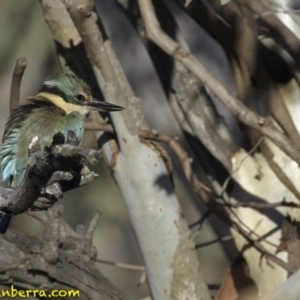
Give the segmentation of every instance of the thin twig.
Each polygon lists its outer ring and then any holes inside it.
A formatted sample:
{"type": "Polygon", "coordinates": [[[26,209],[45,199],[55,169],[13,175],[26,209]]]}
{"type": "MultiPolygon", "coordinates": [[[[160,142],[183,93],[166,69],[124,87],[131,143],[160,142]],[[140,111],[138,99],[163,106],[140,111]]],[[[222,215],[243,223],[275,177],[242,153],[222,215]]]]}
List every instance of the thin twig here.
{"type": "MultiPolygon", "coordinates": [[[[232,221],[232,228],[236,229],[249,243],[249,245],[250,245],[254,246],[257,250],[261,252],[262,255],[266,255],[268,257],[272,260],[276,262],[280,265],[287,270],[289,270],[288,268],[288,264],[286,264],[283,261],[272,254],[261,245],[260,242],[263,241],[267,244],[277,249],[278,245],[266,239],[266,236],[271,232],[266,233],[262,236],[258,235],[255,230],[258,228],[251,229],[247,224],[246,225],[236,212],[230,207],[231,214],[236,218],[237,222],[232,221]],[[251,237],[254,235],[255,239],[251,237]]],[[[257,227],[261,221],[255,226],[257,227]]]]}
{"type": "Polygon", "coordinates": [[[209,216],[210,216],[212,212],[209,210],[207,210],[201,217],[198,221],[195,222],[190,225],[189,224],[189,228],[192,228],[198,225],[199,225],[201,228],[205,220],[207,220],[209,216]]]}
{"type": "Polygon", "coordinates": [[[25,57],[20,57],[22,58],[17,59],[12,78],[10,93],[10,114],[15,109],[19,107],[20,90],[21,82],[23,75],[27,65],[27,61],[25,57]]]}
{"type": "Polygon", "coordinates": [[[92,220],[88,228],[86,233],[86,237],[91,240],[92,240],[96,227],[102,214],[102,211],[98,210],[97,211],[92,220]]]}
{"type": "Polygon", "coordinates": [[[264,139],[266,137],[261,137],[253,147],[245,156],[239,163],[239,164],[231,173],[225,181],[222,188],[220,195],[220,197],[222,197],[229,183],[233,176],[240,168],[243,163],[248,157],[254,153],[264,139]]]}
{"type": "Polygon", "coordinates": [[[277,14],[281,13],[286,14],[299,14],[300,12],[300,10],[292,10],[278,9],[274,9],[276,10],[272,10],[264,12],[261,16],[264,17],[270,14],[277,14]]]}
{"type": "MultiPolygon", "coordinates": [[[[288,264],[279,258],[272,254],[263,246],[259,243],[263,240],[262,238],[256,239],[251,238],[250,234],[246,230],[241,227],[239,223],[232,221],[232,226],[230,226],[234,229],[244,237],[248,243],[249,244],[245,247],[248,248],[253,246],[257,250],[262,254],[260,255],[262,255],[276,263],[283,268],[287,270],[288,270],[288,264]]],[[[265,242],[268,243],[268,241],[264,239],[265,242]]],[[[250,232],[256,235],[253,231],[250,232]]]]}
{"type": "Polygon", "coordinates": [[[199,226],[199,228],[193,233],[192,234],[192,238],[194,239],[199,235],[200,235],[201,230],[203,226],[203,224],[208,218],[212,213],[212,212],[209,208],[201,217],[199,220],[194,223],[190,225],[189,226],[190,229],[192,229],[197,226],[199,226]]]}
{"type": "Polygon", "coordinates": [[[144,266],[140,266],[136,265],[123,263],[111,261],[106,260],[96,259],[95,261],[99,263],[106,264],[122,268],[133,270],[140,271],[144,271],[146,270],[144,266]]]}
{"type": "Polygon", "coordinates": [[[235,208],[244,207],[258,209],[263,209],[281,207],[285,207],[300,208],[300,204],[299,204],[292,202],[281,201],[273,203],[264,203],[252,202],[248,202],[226,203],[219,201],[216,202],[227,207],[235,208]]]}
{"type": "Polygon", "coordinates": [[[233,237],[229,235],[219,238],[206,242],[197,244],[196,246],[196,250],[197,249],[208,246],[218,243],[223,242],[229,241],[233,239],[233,237]]]}

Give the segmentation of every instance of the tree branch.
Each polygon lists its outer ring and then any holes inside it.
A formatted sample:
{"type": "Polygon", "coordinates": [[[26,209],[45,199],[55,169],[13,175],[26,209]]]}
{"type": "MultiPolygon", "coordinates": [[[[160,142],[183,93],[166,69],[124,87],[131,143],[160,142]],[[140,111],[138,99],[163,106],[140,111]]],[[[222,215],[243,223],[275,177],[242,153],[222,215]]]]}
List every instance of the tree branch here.
{"type": "Polygon", "coordinates": [[[102,152],[95,150],[82,148],[68,144],[62,145],[57,145],[57,136],[60,137],[60,133],[54,137],[53,145],[44,151],[41,151],[37,137],[34,137],[32,142],[29,147],[29,166],[24,179],[20,185],[16,190],[0,188],[0,212],[8,212],[13,215],[22,213],[30,209],[36,210],[47,209],[55,202],[62,197],[62,193],[66,191],[87,183],[99,177],[83,166],[84,161],[94,166],[97,162],[102,152]],[[54,172],[63,170],[74,172],[75,176],[79,166],[80,179],[71,184],[73,176],[69,177],[68,185],[64,182],[67,177],[55,175],[55,182],[59,181],[61,185],[58,187],[51,178],[54,172]],[[46,186],[50,180],[52,185],[46,186]]]}
{"type": "MultiPolygon", "coordinates": [[[[127,1],[117,0],[136,30],[149,53],[171,108],[178,122],[182,129],[186,139],[191,146],[191,150],[195,153],[203,152],[201,143],[206,147],[213,156],[223,164],[229,172],[231,168],[231,157],[238,148],[224,121],[218,114],[211,98],[208,94],[203,85],[193,74],[178,61],[169,56],[165,52],[152,42],[146,39],[145,34],[145,26],[140,14],[136,3],[129,5],[127,1]]],[[[158,0],[154,2],[157,16],[164,31],[174,38],[185,49],[189,49],[178,27],[175,19],[170,12],[164,2],[158,0]]],[[[209,172],[214,172],[207,163],[207,155],[195,155],[205,170],[210,169],[209,172]]]]}
{"type": "Polygon", "coordinates": [[[256,14],[264,21],[269,25],[271,29],[272,29],[279,34],[282,40],[286,45],[288,50],[297,63],[299,69],[300,63],[299,55],[300,47],[300,42],[296,35],[287,27],[280,21],[277,16],[273,14],[269,14],[269,9],[263,5],[260,1],[254,0],[236,0],[239,4],[247,6],[252,12],[256,14]]]}
{"type": "Polygon", "coordinates": [[[12,80],[10,92],[10,113],[15,109],[19,107],[20,90],[21,82],[24,73],[27,65],[27,61],[25,57],[22,57],[17,60],[14,70],[12,78],[12,80]]]}
{"type": "MultiPolygon", "coordinates": [[[[101,299],[106,300],[122,300],[123,298],[113,285],[100,273],[95,264],[97,253],[95,248],[92,244],[92,235],[85,233],[85,229],[81,235],[73,231],[69,226],[61,217],[63,209],[61,205],[55,205],[48,212],[30,213],[36,218],[44,224],[45,228],[43,241],[28,236],[20,232],[16,232],[9,230],[4,236],[0,237],[0,249],[2,254],[0,258],[0,278],[2,286],[11,286],[12,282],[17,289],[35,290],[43,288],[47,293],[53,290],[71,290],[80,291],[80,299],[86,300],[90,299],[95,300],[101,299]]],[[[95,218],[92,223],[96,221],[95,218]]]]}
{"type": "MultiPolygon", "coordinates": [[[[233,220],[220,208],[226,206],[231,209],[231,205],[224,200],[221,203],[216,199],[221,198],[201,182],[192,170],[191,165],[192,162],[188,155],[177,141],[172,137],[162,134],[157,133],[159,132],[148,130],[139,130],[138,132],[140,137],[166,143],[174,152],[176,154],[182,165],[183,170],[186,177],[195,192],[212,213],[219,217],[226,225],[235,230],[248,242],[248,246],[245,248],[253,247],[259,251],[264,256],[277,264],[283,268],[288,269],[288,267],[286,263],[271,253],[260,243],[264,239],[260,237],[248,227],[240,220],[237,222],[233,220]],[[252,237],[254,234],[255,238],[252,237]]],[[[113,133],[114,131],[113,127],[109,124],[85,123],[85,130],[100,130],[113,133]]],[[[237,216],[233,212],[232,213],[236,218],[237,216]]]]}
{"type": "MultiPolygon", "coordinates": [[[[189,246],[194,243],[190,238],[189,231],[186,221],[182,216],[181,209],[177,199],[164,162],[160,153],[149,144],[142,144],[138,138],[136,116],[132,111],[126,109],[120,114],[111,114],[118,141],[118,146],[121,151],[112,156],[112,143],[105,143],[102,149],[109,163],[127,206],[129,214],[138,242],[143,254],[153,297],[159,299],[165,299],[183,297],[191,297],[209,299],[210,297],[206,284],[201,273],[198,259],[194,247],[189,246]],[[161,235],[155,235],[158,230],[161,235]]],[[[90,1],[81,0],[66,3],[73,21],[81,36],[88,56],[93,65],[95,73],[106,100],[126,107],[130,103],[129,94],[125,89],[122,81],[125,77],[117,76],[121,69],[113,52],[109,46],[109,41],[103,39],[103,28],[100,33],[94,18],[90,1]]],[[[130,100],[135,104],[134,111],[138,105],[135,96],[130,100]]]]}
{"type": "Polygon", "coordinates": [[[297,162],[300,163],[300,148],[292,142],[292,140],[278,130],[270,118],[260,116],[246,107],[240,100],[232,96],[225,86],[218,81],[192,54],[181,47],[161,30],[152,5],[151,0],[138,0],[140,10],[145,23],[148,36],[153,42],[157,44],[165,51],[179,61],[201,80],[229,109],[241,122],[258,131],[270,139],[281,149],[297,162]]]}

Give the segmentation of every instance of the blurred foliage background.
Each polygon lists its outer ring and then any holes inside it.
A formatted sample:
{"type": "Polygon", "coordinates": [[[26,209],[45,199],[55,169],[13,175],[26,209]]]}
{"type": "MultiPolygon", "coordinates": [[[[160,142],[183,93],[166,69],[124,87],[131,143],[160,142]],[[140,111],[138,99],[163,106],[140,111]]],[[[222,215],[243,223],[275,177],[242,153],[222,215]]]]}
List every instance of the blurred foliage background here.
{"type": "MultiPolygon", "coordinates": [[[[11,78],[16,59],[22,56],[26,57],[28,63],[22,83],[21,92],[21,103],[29,96],[36,94],[43,80],[52,73],[61,72],[53,41],[44,19],[41,7],[37,0],[20,1],[16,0],[1,0],[0,5],[0,100],[0,131],[3,132],[6,121],[9,115],[9,95],[11,78]]],[[[102,160],[94,171],[100,175],[98,180],[89,185],[65,194],[62,202],[64,206],[64,218],[73,228],[78,224],[88,225],[97,208],[103,212],[94,237],[94,245],[98,248],[98,259],[142,265],[143,261],[135,240],[125,207],[117,187],[110,175],[106,164],[102,160]]],[[[97,2],[97,9],[122,65],[135,92],[142,100],[142,104],[146,119],[150,127],[164,133],[181,138],[181,132],[172,114],[149,58],[134,30],[114,1],[102,1],[97,2]]],[[[226,84],[230,90],[234,92],[234,86],[224,54],[218,44],[209,37],[206,33],[188,18],[170,1],[166,1],[185,36],[192,52],[197,55],[216,77],[226,84]]],[[[139,284],[141,272],[124,269],[104,264],[99,264],[99,270],[121,290],[128,299],[141,299],[147,296],[149,291],[145,283],[139,284]]],[[[199,247],[197,251],[208,284],[219,284],[225,273],[229,263],[219,243],[214,243],[208,246],[199,247]]],[[[175,187],[189,225],[200,218],[204,209],[194,195],[189,192],[180,170],[180,163],[171,155],[173,165],[175,170],[175,187]]],[[[34,236],[41,238],[43,231],[42,224],[24,214],[13,218],[11,229],[22,231],[34,236]]],[[[202,230],[196,241],[200,245],[213,240],[217,238],[206,221],[202,230]]],[[[83,147],[97,147],[92,133],[86,133],[83,147]]],[[[219,103],[218,106],[229,122],[232,122],[228,113],[219,103]]],[[[234,123],[230,128],[234,130],[234,123]]]]}

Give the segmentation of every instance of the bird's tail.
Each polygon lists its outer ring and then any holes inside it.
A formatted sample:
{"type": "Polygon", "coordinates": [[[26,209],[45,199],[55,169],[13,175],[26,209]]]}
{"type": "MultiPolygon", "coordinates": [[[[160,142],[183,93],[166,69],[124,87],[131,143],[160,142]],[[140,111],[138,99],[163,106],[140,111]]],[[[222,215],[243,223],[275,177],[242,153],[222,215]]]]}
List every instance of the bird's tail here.
{"type": "Polygon", "coordinates": [[[9,224],[12,217],[12,215],[11,214],[5,213],[6,214],[2,215],[0,222],[0,234],[4,234],[5,233],[7,229],[9,224]]]}

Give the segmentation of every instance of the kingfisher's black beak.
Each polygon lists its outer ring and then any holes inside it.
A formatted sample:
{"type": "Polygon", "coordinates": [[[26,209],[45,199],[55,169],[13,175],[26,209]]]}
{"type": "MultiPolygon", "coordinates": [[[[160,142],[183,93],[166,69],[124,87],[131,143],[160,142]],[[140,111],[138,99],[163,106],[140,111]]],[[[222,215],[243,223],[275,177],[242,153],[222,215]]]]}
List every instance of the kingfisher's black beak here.
{"type": "Polygon", "coordinates": [[[120,111],[124,109],[124,107],[123,107],[106,102],[97,100],[98,99],[92,99],[91,101],[87,101],[82,104],[93,110],[106,112],[111,111],[120,111]]]}

